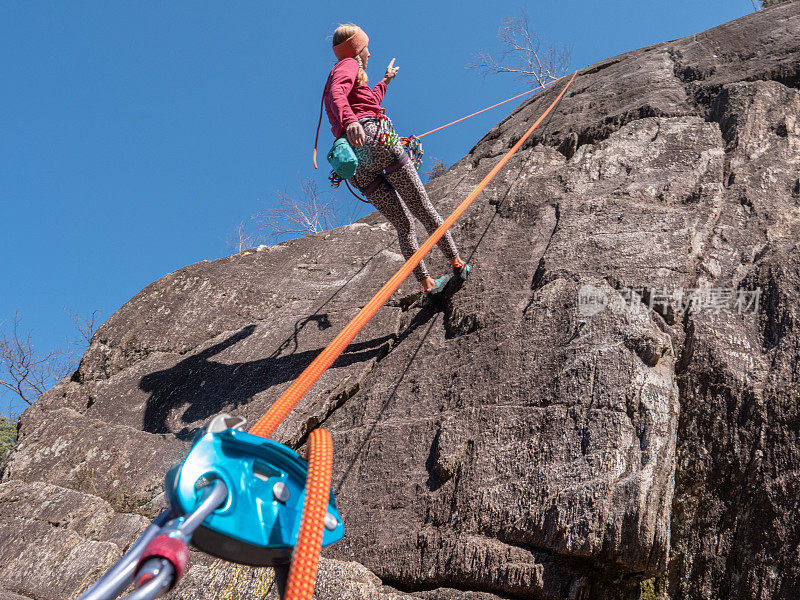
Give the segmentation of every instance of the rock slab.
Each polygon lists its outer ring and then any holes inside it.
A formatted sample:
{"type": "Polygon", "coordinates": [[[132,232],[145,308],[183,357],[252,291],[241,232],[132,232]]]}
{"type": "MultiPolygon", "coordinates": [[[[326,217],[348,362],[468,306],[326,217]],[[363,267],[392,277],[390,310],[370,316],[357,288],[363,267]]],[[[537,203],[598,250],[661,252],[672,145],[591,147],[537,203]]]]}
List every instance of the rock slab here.
{"type": "MultiPolygon", "coordinates": [[[[793,0],[693,36],[620,55],[582,70],[558,107],[492,182],[455,227],[453,236],[476,270],[464,287],[435,306],[416,303],[413,281],[402,287],[278,430],[275,438],[301,450],[309,430],[323,424],[335,439],[334,487],[347,530],[345,540],[324,550],[316,598],[539,599],[639,599],[643,581],[655,578],[670,599],[797,599],[800,586],[800,329],[800,2],[793,0]]],[[[76,375],[52,388],[23,415],[18,447],[6,462],[0,487],[0,598],[44,600],[74,596],[121,553],[163,504],[159,479],[185,452],[195,431],[221,410],[256,420],[402,263],[394,233],[376,212],[355,225],[181,269],[146,287],[98,329],[76,375]]],[[[441,213],[454,209],[560,91],[551,89],[525,102],[483,137],[469,154],[427,187],[441,213]]],[[[192,566],[172,597],[272,597],[271,574],[193,555],[192,566]]],[[[446,266],[435,250],[430,266],[446,266]]]]}

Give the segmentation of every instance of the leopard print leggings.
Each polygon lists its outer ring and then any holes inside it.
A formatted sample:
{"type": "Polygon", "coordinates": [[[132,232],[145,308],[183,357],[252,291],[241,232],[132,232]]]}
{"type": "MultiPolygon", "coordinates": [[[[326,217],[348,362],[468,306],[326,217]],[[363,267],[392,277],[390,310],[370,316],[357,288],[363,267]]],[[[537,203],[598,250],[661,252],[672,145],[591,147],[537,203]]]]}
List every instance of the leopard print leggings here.
{"type": "MultiPolygon", "coordinates": [[[[363,194],[377,178],[382,176],[384,180],[365,196],[397,230],[402,255],[408,260],[419,247],[412,215],[420,220],[430,235],[444,221],[430,201],[412,161],[408,161],[398,170],[382,175],[384,169],[390,167],[403,157],[405,151],[399,140],[391,147],[381,143],[377,138],[379,130],[378,118],[365,118],[360,121],[365,130],[366,138],[363,147],[352,147],[358,159],[358,168],[350,180],[363,194]]],[[[448,260],[455,258],[458,252],[449,230],[437,243],[448,260]]],[[[431,276],[422,260],[414,270],[415,278],[420,282],[431,276]]]]}

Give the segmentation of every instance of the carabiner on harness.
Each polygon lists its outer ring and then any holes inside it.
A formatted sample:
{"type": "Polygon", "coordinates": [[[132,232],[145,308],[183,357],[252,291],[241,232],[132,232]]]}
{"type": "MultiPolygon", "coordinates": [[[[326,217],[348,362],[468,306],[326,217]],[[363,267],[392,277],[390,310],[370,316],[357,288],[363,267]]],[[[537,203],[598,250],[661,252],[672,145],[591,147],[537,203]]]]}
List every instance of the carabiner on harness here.
{"type": "Polygon", "coordinates": [[[392,123],[389,117],[385,114],[385,110],[383,108],[378,115],[379,121],[379,131],[378,138],[380,142],[388,146],[392,146],[399,141],[404,147],[408,155],[411,159],[416,169],[420,169],[424,153],[421,140],[419,137],[413,135],[406,137],[402,137],[398,136],[392,123]]]}

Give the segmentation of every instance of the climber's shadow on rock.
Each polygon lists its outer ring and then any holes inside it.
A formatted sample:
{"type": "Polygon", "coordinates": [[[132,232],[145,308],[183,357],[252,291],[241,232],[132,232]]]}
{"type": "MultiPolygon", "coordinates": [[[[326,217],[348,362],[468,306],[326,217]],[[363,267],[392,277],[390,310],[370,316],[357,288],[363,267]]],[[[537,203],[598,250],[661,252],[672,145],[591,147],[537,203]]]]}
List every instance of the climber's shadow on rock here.
{"type": "MultiPolygon", "coordinates": [[[[323,348],[298,352],[297,335],[307,324],[314,322],[321,330],[330,327],[326,313],[297,320],[294,333],[269,356],[254,361],[227,363],[211,360],[214,356],[249,337],[255,331],[255,325],[248,325],[223,341],[185,359],[170,368],[145,375],[140,381],[139,388],[150,393],[143,417],[143,430],[153,433],[172,433],[182,438],[188,438],[212,416],[223,410],[232,410],[245,403],[256,394],[266,389],[295,379],[312,361],[323,348]],[[170,422],[171,414],[181,407],[186,407],[180,418],[184,426],[180,429],[170,422]]],[[[386,335],[367,341],[353,344],[331,365],[332,369],[370,360],[375,357],[394,336],[386,335]]]]}
{"type": "MultiPolygon", "coordinates": [[[[180,362],[171,368],[144,376],[139,383],[140,389],[150,393],[143,418],[143,430],[154,433],[173,433],[168,424],[170,413],[179,407],[188,405],[180,420],[187,425],[174,432],[178,437],[189,438],[210,417],[225,409],[233,409],[250,399],[253,395],[270,387],[296,378],[322,349],[297,353],[299,346],[298,335],[309,323],[315,323],[321,331],[332,326],[326,313],[320,311],[331,302],[383,252],[392,244],[380,248],[339,288],[319,306],[313,314],[299,319],[295,322],[293,333],[268,357],[251,362],[224,364],[208,359],[252,335],[255,325],[249,325],[225,340],[180,362]]],[[[368,360],[378,355],[393,336],[388,335],[365,342],[350,345],[345,353],[334,362],[333,368],[368,360]]]]}

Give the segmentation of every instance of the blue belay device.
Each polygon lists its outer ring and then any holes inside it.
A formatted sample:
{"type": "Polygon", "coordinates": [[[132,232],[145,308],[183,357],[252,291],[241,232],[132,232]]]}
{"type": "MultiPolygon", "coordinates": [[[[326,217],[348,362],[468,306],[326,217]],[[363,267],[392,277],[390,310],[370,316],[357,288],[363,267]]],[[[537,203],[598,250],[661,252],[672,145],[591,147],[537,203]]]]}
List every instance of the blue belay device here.
{"type": "MultiPolygon", "coordinates": [[[[208,554],[233,562],[254,566],[279,566],[288,564],[297,540],[304,502],[308,463],[288,447],[268,439],[247,433],[240,429],[244,421],[220,414],[196,435],[194,444],[184,462],[167,474],[166,488],[173,509],[187,515],[199,505],[206,493],[205,487],[220,479],[229,491],[227,501],[204,520],[192,537],[192,544],[208,554]]],[[[329,545],[344,536],[344,525],[336,508],[334,495],[331,490],[324,527],[322,545],[329,545]]]]}

